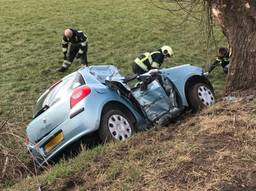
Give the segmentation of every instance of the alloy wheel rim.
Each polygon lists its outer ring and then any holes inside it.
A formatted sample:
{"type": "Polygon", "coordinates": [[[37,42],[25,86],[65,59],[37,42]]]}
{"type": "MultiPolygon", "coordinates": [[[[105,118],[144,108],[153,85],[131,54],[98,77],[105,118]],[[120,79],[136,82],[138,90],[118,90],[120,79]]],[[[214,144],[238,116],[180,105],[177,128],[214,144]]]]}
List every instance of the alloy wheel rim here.
{"type": "Polygon", "coordinates": [[[131,136],[132,132],[131,126],[130,125],[126,118],[125,119],[122,115],[116,114],[110,117],[108,121],[108,127],[111,134],[115,139],[120,140],[124,140],[131,136]]]}
{"type": "Polygon", "coordinates": [[[200,86],[198,89],[198,96],[202,103],[207,106],[212,105],[215,101],[214,96],[212,92],[208,87],[204,86],[200,86]]]}

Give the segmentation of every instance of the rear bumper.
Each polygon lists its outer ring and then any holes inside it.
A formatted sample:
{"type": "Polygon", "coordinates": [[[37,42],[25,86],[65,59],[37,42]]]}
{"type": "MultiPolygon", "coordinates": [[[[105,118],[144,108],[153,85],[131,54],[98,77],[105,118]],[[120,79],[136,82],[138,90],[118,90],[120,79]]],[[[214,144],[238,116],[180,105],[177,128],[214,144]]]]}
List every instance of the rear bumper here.
{"type": "Polygon", "coordinates": [[[98,129],[95,125],[95,122],[93,123],[86,118],[85,113],[86,112],[82,112],[68,119],[57,127],[48,135],[35,144],[30,143],[30,141],[27,145],[27,148],[33,160],[40,166],[41,166],[46,163],[58,153],[64,149],[65,147],[78,140],[83,136],[88,134],[98,129]],[[54,146],[52,150],[47,153],[46,152],[44,147],[54,136],[55,135],[61,131],[62,131],[64,135],[64,139],[59,143],[54,146]]]}
{"type": "MultiPolygon", "coordinates": [[[[33,144],[33,137],[39,137],[37,136],[32,136],[36,133],[40,134],[40,132],[34,131],[34,134],[28,132],[28,139],[31,139],[31,141],[27,146],[28,149],[34,160],[40,165],[46,163],[56,155],[67,146],[84,136],[95,131],[97,131],[100,125],[101,113],[104,107],[104,105],[112,101],[119,102],[126,106],[133,113],[136,120],[136,124],[139,130],[146,130],[148,125],[143,117],[138,113],[125,101],[116,94],[111,91],[103,94],[101,93],[97,93],[93,94],[93,90],[92,93],[87,97],[85,101],[82,101],[72,108],[65,121],[53,129],[44,137],[38,142],[33,144]],[[48,153],[46,153],[44,147],[50,139],[60,131],[62,131],[64,135],[64,139],[58,144],[48,153]]],[[[35,123],[33,128],[37,128],[35,123]]]]}

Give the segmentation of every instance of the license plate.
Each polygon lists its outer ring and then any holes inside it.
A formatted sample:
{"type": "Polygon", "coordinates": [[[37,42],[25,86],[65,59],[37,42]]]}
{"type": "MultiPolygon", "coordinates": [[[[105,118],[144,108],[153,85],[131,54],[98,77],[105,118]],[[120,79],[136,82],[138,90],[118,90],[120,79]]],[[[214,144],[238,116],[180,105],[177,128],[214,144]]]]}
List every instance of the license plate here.
{"type": "Polygon", "coordinates": [[[53,136],[44,147],[45,152],[47,153],[49,152],[64,139],[64,134],[62,131],[58,133],[53,136]]]}

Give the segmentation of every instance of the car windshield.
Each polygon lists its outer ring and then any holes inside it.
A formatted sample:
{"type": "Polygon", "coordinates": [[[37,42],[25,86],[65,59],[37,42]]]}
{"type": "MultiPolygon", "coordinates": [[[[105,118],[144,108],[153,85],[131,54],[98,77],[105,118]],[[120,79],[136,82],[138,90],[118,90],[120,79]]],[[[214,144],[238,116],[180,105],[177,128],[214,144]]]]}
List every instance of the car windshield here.
{"type": "Polygon", "coordinates": [[[33,114],[33,118],[35,118],[45,111],[53,105],[59,101],[64,98],[71,93],[71,90],[84,84],[85,84],[83,78],[80,73],[77,72],[70,75],[55,83],[41,95],[36,104],[33,114]]]}

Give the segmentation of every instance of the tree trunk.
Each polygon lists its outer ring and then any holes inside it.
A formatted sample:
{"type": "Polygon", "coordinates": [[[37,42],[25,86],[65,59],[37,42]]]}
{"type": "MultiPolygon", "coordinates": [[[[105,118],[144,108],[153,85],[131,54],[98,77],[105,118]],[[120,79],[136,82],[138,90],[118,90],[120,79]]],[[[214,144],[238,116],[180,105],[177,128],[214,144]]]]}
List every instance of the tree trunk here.
{"type": "Polygon", "coordinates": [[[229,42],[231,53],[230,65],[229,70],[226,86],[226,93],[230,93],[237,90],[244,90],[253,88],[256,88],[256,0],[208,0],[209,5],[212,11],[213,16],[217,18],[222,29],[229,42]]]}

